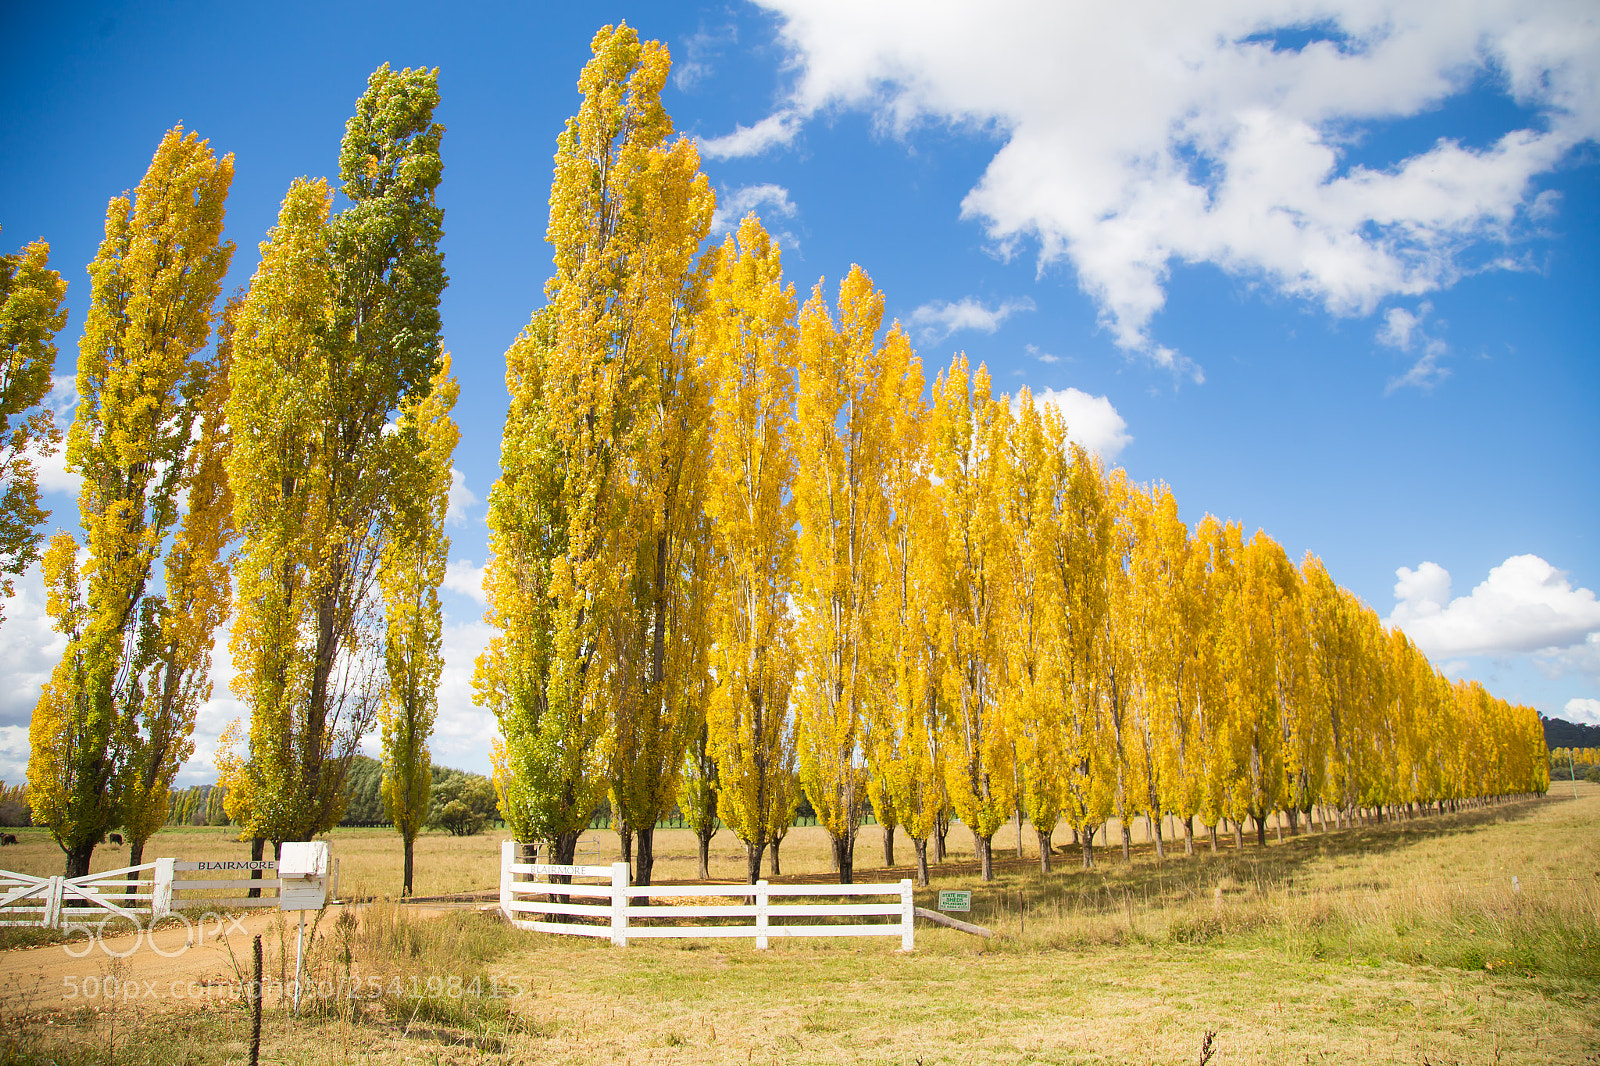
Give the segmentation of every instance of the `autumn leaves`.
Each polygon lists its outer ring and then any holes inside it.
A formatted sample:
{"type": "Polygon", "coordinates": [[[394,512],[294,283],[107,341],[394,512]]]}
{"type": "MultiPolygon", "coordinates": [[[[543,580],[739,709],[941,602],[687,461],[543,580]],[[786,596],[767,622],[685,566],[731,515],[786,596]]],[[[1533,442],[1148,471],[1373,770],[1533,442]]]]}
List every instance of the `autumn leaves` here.
{"type": "Polygon", "coordinates": [[[1052,833],[1064,821],[1091,862],[1094,835],[1111,821],[1178,825],[1191,849],[1194,826],[1264,825],[1272,813],[1362,809],[1540,788],[1544,766],[1533,713],[1448,682],[1309,560],[1297,569],[1270,538],[1208,519],[1190,531],[1165,487],[1136,487],[1070,442],[1056,409],[993,394],[987,372],[959,357],[935,381],[929,406],[921,364],[897,324],[884,331],[882,294],[854,267],[831,302],[819,283],[802,309],[783,278],[778,248],[754,217],[701,253],[713,202],[690,141],[675,139],[659,99],[668,57],[625,27],[604,29],[580,81],[585,101],[559,142],[548,235],[556,256],[547,302],[507,354],[511,404],[490,511],[489,619],[500,631],[478,664],[478,696],[497,713],[506,745],[496,768],[518,838],[549,841],[563,862],[604,794],[640,881],[648,883],[653,826],[674,797],[705,843],[717,817],[745,843],[751,880],[791,824],[800,789],[831,838],[840,879],[851,880],[857,833],[869,804],[885,836],[885,862],[901,829],[915,842],[920,878],[954,815],[971,830],[986,877],[996,830],[1015,813],[1032,822],[1048,865],[1052,833]]]}

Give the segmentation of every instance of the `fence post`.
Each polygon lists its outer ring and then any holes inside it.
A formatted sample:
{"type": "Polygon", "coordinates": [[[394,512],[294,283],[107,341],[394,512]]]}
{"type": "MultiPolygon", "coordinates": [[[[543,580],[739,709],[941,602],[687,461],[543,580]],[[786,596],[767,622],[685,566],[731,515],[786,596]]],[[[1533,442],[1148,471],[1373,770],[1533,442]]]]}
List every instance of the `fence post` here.
{"type": "Polygon", "coordinates": [[[175,865],[175,858],[157,858],[153,875],[153,882],[150,923],[152,927],[159,921],[170,915],[175,865]]]}
{"type": "Polygon", "coordinates": [[[65,879],[63,875],[53,875],[49,881],[45,902],[45,911],[43,924],[45,928],[56,929],[60,927],[60,918],[65,879]]]}
{"type": "Polygon", "coordinates": [[[902,951],[909,952],[914,950],[914,907],[913,884],[912,879],[902,879],[900,883],[901,907],[901,923],[902,951]]]}
{"type": "Polygon", "coordinates": [[[630,903],[630,897],[627,891],[630,883],[628,862],[614,862],[612,866],[611,942],[613,946],[627,947],[627,909],[630,903]]]}
{"type": "Polygon", "coordinates": [[[501,857],[500,906],[502,916],[508,920],[512,920],[513,915],[508,905],[512,902],[512,880],[510,868],[514,854],[515,842],[510,840],[502,841],[501,857]]]}
{"type": "Polygon", "coordinates": [[[768,913],[769,901],[768,890],[769,882],[765,880],[758,880],[756,887],[756,949],[768,949],[768,913]]]}

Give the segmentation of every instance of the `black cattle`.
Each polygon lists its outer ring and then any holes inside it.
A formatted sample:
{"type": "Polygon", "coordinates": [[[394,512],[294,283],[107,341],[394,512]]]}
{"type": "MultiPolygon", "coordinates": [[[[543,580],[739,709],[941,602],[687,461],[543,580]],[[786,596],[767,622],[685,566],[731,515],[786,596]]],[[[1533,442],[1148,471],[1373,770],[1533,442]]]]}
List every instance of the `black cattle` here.
{"type": "Polygon", "coordinates": [[[16,834],[6,833],[0,835],[0,846],[9,845],[13,845],[19,843],[16,834]]]}
{"type": "Polygon", "coordinates": [[[118,833],[113,833],[109,835],[109,840],[112,845],[121,846],[125,843],[122,835],[118,833]]]}

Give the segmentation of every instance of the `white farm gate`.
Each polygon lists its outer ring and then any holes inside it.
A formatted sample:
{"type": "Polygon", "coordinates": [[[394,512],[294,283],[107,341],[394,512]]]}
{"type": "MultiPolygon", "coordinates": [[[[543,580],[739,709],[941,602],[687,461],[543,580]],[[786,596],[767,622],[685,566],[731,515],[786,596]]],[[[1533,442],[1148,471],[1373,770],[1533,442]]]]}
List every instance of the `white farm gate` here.
{"type": "Polygon", "coordinates": [[[902,951],[914,950],[914,903],[911,879],[892,884],[773,885],[764,880],[746,885],[631,886],[627,862],[599,865],[562,865],[514,862],[516,843],[507,840],[502,846],[500,910],[518,928],[554,934],[608,937],[614,946],[626,946],[630,938],[752,937],[758,950],[768,948],[770,938],[825,936],[900,936],[902,951]],[[731,897],[729,905],[646,906],[633,902],[640,897],[666,898],[731,897]],[[654,921],[698,918],[748,918],[744,923],[704,925],[688,924],[660,925],[654,921]],[[799,898],[840,897],[841,902],[805,903],[799,898]],[[839,918],[892,919],[845,923],[820,921],[839,918]],[[549,879],[560,876],[592,882],[560,884],[549,879]],[[858,897],[893,897],[875,902],[843,902],[858,897]],[[529,915],[570,917],[577,921],[551,921],[529,915]],[[808,924],[788,924],[787,919],[812,919],[808,924]],[[593,903],[573,902],[574,898],[599,900],[593,903]],[[531,897],[563,897],[565,902],[531,897]]]}
{"type": "MultiPolygon", "coordinates": [[[[0,926],[25,926],[61,929],[99,927],[113,918],[123,918],[145,929],[173,913],[186,910],[227,911],[250,908],[279,906],[278,896],[281,885],[274,860],[238,861],[185,861],[163,857],[150,863],[74,878],[61,876],[39,877],[0,869],[0,926]],[[256,897],[249,896],[249,890],[259,890],[256,897]]],[[[334,861],[329,896],[337,893],[338,860],[334,861]]]]}

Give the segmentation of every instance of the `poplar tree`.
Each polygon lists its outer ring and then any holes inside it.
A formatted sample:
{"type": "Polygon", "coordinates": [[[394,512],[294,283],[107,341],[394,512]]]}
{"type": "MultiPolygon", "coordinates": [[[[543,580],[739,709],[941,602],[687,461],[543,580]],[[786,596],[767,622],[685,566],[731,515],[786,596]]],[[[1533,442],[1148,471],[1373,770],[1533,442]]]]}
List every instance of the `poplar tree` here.
{"type": "Polygon", "coordinates": [[[80,400],[67,440],[67,465],[84,479],[79,501],[83,548],[64,530],[53,537],[43,559],[49,610],[68,647],[43,690],[30,724],[29,798],[35,821],[48,827],[66,854],[66,876],[85,875],[98,840],[127,817],[126,790],[137,748],[157,765],[152,787],[165,775],[160,761],[182,759],[193,720],[191,711],[171,718],[172,737],[139,736],[155,643],[203,620],[178,619],[149,587],[153,567],[195,481],[196,422],[219,369],[215,362],[198,357],[211,335],[213,308],[234,247],[220,240],[233,157],[216,160],[207,143],[173,128],[164,138],[135,193],[110,200],[102,245],[89,268],[92,289],[76,374],[80,400]]]}
{"type": "Polygon", "coordinates": [[[796,574],[799,769],[805,792],[830,838],[841,883],[853,881],[853,850],[866,796],[866,775],[861,748],[863,711],[872,683],[870,614],[879,583],[877,543],[885,516],[883,466],[887,453],[888,350],[897,340],[875,343],[883,314],[883,296],[856,265],[840,285],[836,323],[819,282],[800,316],[796,400],[792,436],[797,462],[794,496],[797,523],[796,574]]]}
{"type": "Polygon", "coordinates": [[[38,527],[50,514],[39,506],[38,461],[55,452],[63,437],[50,409],[42,404],[51,387],[56,356],[55,334],[64,326],[67,313],[61,306],[67,286],[56,271],[49,269],[49,245],[37,240],[13,255],[0,255],[0,420],[0,572],[0,598],[14,593],[14,578],[39,560],[43,533],[38,527]]]}
{"type": "Polygon", "coordinates": [[[1111,549],[1114,512],[1102,467],[1080,445],[1072,444],[1063,500],[1049,531],[1047,563],[1051,571],[1051,585],[1060,592],[1062,608],[1047,615],[1046,644],[1051,712],[1063,716],[1060,789],[1063,815],[1079,838],[1084,869],[1093,867],[1093,838],[1111,810],[1114,771],[1100,694],[1102,665],[1099,647],[1108,606],[1106,557],[1111,549]]]}
{"type": "Polygon", "coordinates": [[[544,840],[565,864],[605,788],[607,767],[629,766],[618,795],[636,821],[667,804],[687,733],[674,691],[689,674],[678,669],[689,633],[674,634],[672,613],[686,606],[682,548],[693,535],[692,435],[679,423],[697,386],[681,359],[693,253],[709,222],[711,198],[690,142],[667,142],[673,128],[659,98],[671,64],[667,49],[621,24],[597,32],[579,84],[584,100],[558,141],[547,238],[555,249],[555,273],[544,290],[548,301],[507,353],[507,386],[512,398],[502,439],[502,473],[489,499],[488,621],[500,630],[480,657],[475,677],[476,699],[496,712],[506,742],[508,819],[521,841],[544,840]],[[618,694],[627,696],[626,745],[639,741],[646,749],[618,751],[619,723],[607,713],[618,694]],[[680,481],[649,465],[655,460],[674,466],[680,481]],[[646,529],[630,533],[628,520],[647,519],[646,529]]]}
{"type": "Polygon", "coordinates": [[[872,683],[863,742],[869,773],[869,794],[884,830],[884,865],[894,866],[893,829],[897,822],[914,842],[918,884],[928,884],[927,843],[948,803],[943,783],[938,739],[943,729],[939,701],[938,615],[932,557],[943,527],[929,485],[928,420],[921,364],[901,335],[886,349],[888,418],[883,473],[887,520],[879,524],[882,592],[874,601],[872,683]]]}
{"type": "Polygon", "coordinates": [[[442,668],[441,647],[442,614],[437,592],[445,573],[450,542],[443,532],[451,480],[451,458],[461,433],[450,416],[459,391],[447,352],[426,394],[408,399],[402,407],[397,432],[401,463],[378,576],[385,608],[385,662],[388,686],[379,714],[383,757],[382,797],[388,815],[403,840],[404,859],[402,895],[410,895],[413,888],[413,844],[429,815],[432,768],[427,742],[437,717],[437,689],[442,668]]]}
{"type": "Polygon", "coordinates": [[[1049,675],[1054,663],[1047,653],[1049,618],[1065,608],[1049,562],[1052,531],[1066,492],[1067,458],[1061,421],[1042,417],[1026,387],[1018,395],[1015,417],[1008,421],[998,462],[998,514],[1002,546],[997,583],[1001,586],[1000,624],[1001,642],[1000,707],[1012,733],[1020,781],[1015,800],[1037,832],[1041,872],[1049,873],[1052,835],[1061,815],[1065,717],[1061,702],[1054,698],[1060,687],[1049,675]]]}
{"type": "MultiPolygon", "coordinates": [[[[604,680],[610,711],[607,760],[612,808],[624,841],[633,834],[637,845],[634,884],[650,884],[655,826],[673,807],[677,775],[697,713],[689,704],[706,667],[709,615],[705,607],[710,568],[709,531],[704,509],[709,390],[691,352],[693,327],[703,295],[704,271],[696,270],[696,254],[709,228],[715,201],[691,140],[666,141],[672,126],[664,120],[654,144],[638,143],[622,150],[623,157],[648,146],[635,180],[617,191],[634,202],[637,244],[628,264],[638,285],[628,315],[624,358],[630,396],[619,431],[616,484],[622,510],[616,529],[620,587],[604,633],[607,665],[604,680]]],[[[663,48],[651,68],[666,71],[671,64],[663,48]]]]}
{"type": "Polygon", "coordinates": [[[230,645],[238,671],[233,690],[250,709],[249,753],[230,780],[230,809],[244,814],[244,836],[275,842],[309,839],[339,822],[348,765],[383,700],[381,617],[377,578],[388,534],[384,519],[395,508],[404,461],[402,436],[387,430],[393,413],[427,392],[441,364],[438,301],[446,281],[441,254],[442,212],[436,202],[443,128],[431,120],[438,98],[436,70],[390,70],[386,65],[374,72],[347,125],[339,154],[342,193],[352,206],[331,218],[332,191],[323,179],[293,182],[239,315],[234,359],[235,381],[227,410],[235,441],[228,469],[243,543],[235,571],[240,603],[230,645]]]}
{"type": "Polygon", "coordinates": [[[164,559],[164,595],[147,595],[141,609],[139,640],[129,669],[134,681],[133,729],[129,737],[129,753],[118,782],[131,865],[140,865],[147,840],[166,822],[171,786],[179,770],[193,753],[192,735],[199,709],[212,695],[210,672],[214,633],[226,621],[231,605],[229,546],[234,538],[233,501],[225,473],[231,438],[223,416],[231,382],[232,320],[238,304],[231,300],[224,312],[208,387],[199,400],[199,435],[188,456],[187,509],[164,559]]]}
{"type": "Polygon", "coordinates": [[[709,746],[717,766],[718,813],[746,846],[748,882],[759,880],[761,854],[772,840],[775,828],[792,819],[795,799],[791,782],[796,758],[790,708],[796,656],[789,603],[794,583],[794,511],[791,496],[796,456],[785,433],[793,401],[796,334],[794,287],[783,285],[780,249],[752,215],[717,249],[706,308],[696,339],[707,380],[716,384],[706,507],[715,527],[717,560],[714,658],[716,682],[707,711],[709,746]]]}
{"type": "Polygon", "coordinates": [[[1008,414],[1005,405],[991,399],[988,371],[982,365],[972,374],[963,354],[935,382],[932,424],[932,468],[938,482],[934,491],[946,518],[944,541],[939,550],[947,687],[951,703],[949,752],[945,773],[953,809],[972,832],[983,879],[993,880],[992,838],[1013,811],[1015,783],[1011,747],[1012,736],[1000,705],[999,601],[1002,591],[1002,543],[996,494],[996,468],[1008,414]]]}

